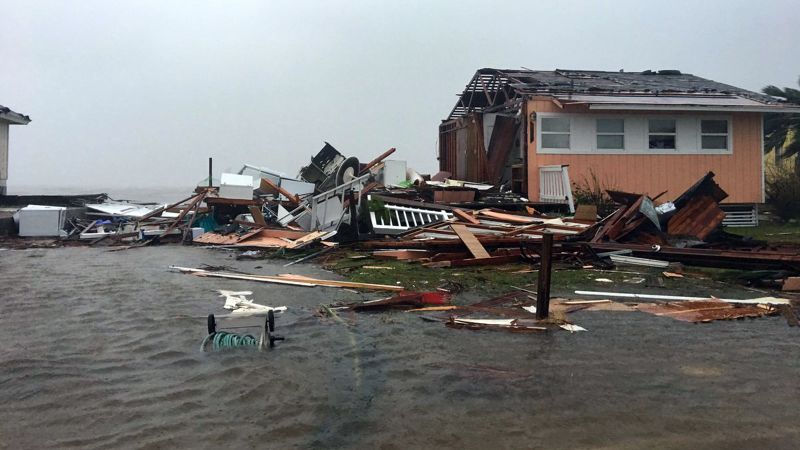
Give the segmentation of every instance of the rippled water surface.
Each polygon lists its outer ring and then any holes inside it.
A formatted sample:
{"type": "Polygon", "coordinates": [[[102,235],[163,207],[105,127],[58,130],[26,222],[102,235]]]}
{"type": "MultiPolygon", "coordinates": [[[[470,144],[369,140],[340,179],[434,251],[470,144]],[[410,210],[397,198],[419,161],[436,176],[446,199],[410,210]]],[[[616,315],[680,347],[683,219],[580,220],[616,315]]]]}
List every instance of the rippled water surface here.
{"type": "Polygon", "coordinates": [[[190,247],[168,246],[117,252],[84,248],[14,251],[0,249],[0,448],[252,448],[683,448],[797,448],[800,389],[800,334],[778,318],[693,325],[640,313],[580,312],[571,317],[590,332],[530,335],[452,330],[401,312],[345,316],[346,325],[312,316],[315,306],[336,300],[377,298],[339,290],[258,284],[244,281],[199,278],[166,271],[168,265],[226,264],[244,271],[271,274],[290,272],[333,277],[312,264],[287,267],[268,261],[235,261],[228,253],[190,247]],[[224,312],[214,289],[253,290],[256,302],[290,308],[276,323],[287,340],[271,351],[199,352],[199,345],[206,333],[205,314],[224,312]]]}

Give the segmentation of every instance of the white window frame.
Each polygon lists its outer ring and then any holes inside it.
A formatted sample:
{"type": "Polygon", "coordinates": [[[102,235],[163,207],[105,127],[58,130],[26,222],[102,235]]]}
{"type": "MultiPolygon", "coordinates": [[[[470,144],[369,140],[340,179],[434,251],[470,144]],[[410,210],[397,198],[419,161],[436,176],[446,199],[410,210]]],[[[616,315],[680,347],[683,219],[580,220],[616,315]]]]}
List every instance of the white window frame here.
{"type": "Polygon", "coordinates": [[[678,141],[678,118],[670,116],[648,116],[645,121],[645,141],[644,146],[646,150],[658,152],[674,152],[678,153],[679,148],[678,141]],[[650,137],[655,135],[656,136],[672,136],[674,139],[674,148],[649,148],[650,137]],[[674,122],[675,131],[671,133],[667,132],[650,132],[650,120],[661,120],[663,121],[670,120],[674,122]]]}
{"type": "Polygon", "coordinates": [[[539,140],[539,148],[556,152],[561,151],[571,151],[573,142],[572,141],[573,123],[571,116],[567,115],[545,115],[545,116],[538,118],[539,140]],[[569,126],[569,132],[557,131],[543,131],[542,121],[545,119],[567,119],[569,126]],[[547,135],[555,135],[553,134],[560,135],[567,134],[569,143],[567,147],[544,147],[542,136],[547,135]]]}
{"type": "Polygon", "coordinates": [[[703,116],[697,118],[697,152],[703,154],[710,154],[731,153],[733,133],[732,128],[732,121],[730,117],[718,116],[701,117],[703,116]],[[725,121],[727,124],[727,133],[702,133],[702,121],[708,121],[710,120],[725,121]],[[726,148],[722,149],[704,149],[702,146],[702,140],[703,136],[726,136],[726,148]]]}
{"type": "MultiPolygon", "coordinates": [[[[733,116],[729,114],[703,114],[699,113],[675,114],[657,114],[644,112],[638,113],[632,111],[619,114],[547,112],[532,113],[533,129],[532,136],[535,140],[535,152],[542,154],[559,154],[610,155],[619,154],[642,155],[707,155],[734,154],[734,137],[733,116]],[[542,128],[541,123],[543,118],[570,118],[570,148],[542,148],[542,128]],[[597,132],[597,119],[624,119],[624,149],[598,149],[596,140],[597,132]],[[676,149],[649,149],[649,119],[667,119],[676,121],[676,149]],[[702,149],[701,120],[722,120],[728,121],[728,149],[702,149]]],[[[672,134],[655,132],[651,134],[672,134]]]]}
{"type": "Polygon", "coordinates": [[[593,149],[602,153],[606,152],[611,153],[623,153],[626,148],[626,120],[625,116],[596,116],[594,119],[594,136],[593,149]],[[597,124],[599,120],[621,120],[623,125],[622,132],[600,132],[598,129],[597,124]],[[622,141],[623,143],[622,148],[600,148],[598,145],[598,136],[619,136],[622,135],[622,141]]]}

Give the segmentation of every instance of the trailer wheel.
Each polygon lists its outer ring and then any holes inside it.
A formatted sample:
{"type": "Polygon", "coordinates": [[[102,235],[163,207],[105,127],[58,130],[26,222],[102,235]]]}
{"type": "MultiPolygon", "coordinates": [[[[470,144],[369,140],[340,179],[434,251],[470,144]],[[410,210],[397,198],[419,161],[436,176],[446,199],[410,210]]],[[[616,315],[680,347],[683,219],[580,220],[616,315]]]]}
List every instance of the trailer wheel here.
{"type": "Polygon", "coordinates": [[[213,314],[209,314],[207,319],[208,333],[210,335],[215,333],[216,331],[216,326],[215,317],[213,314]]]}

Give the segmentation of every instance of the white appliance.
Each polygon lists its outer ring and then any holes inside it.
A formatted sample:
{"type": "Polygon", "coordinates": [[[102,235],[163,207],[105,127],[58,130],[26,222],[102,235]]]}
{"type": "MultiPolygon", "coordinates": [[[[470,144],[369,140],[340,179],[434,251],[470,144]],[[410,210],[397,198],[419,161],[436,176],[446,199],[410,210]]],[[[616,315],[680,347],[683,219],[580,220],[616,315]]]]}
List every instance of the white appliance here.
{"type": "Polygon", "coordinates": [[[28,205],[18,211],[15,215],[18,222],[19,232],[19,236],[28,237],[52,237],[67,236],[63,230],[67,209],[66,207],[62,207],[35,205],[28,205]]]}
{"type": "Polygon", "coordinates": [[[228,173],[222,173],[220,179],[219,198],[253,200],[253,177],[248,175],[243,175],[228,173]]]}

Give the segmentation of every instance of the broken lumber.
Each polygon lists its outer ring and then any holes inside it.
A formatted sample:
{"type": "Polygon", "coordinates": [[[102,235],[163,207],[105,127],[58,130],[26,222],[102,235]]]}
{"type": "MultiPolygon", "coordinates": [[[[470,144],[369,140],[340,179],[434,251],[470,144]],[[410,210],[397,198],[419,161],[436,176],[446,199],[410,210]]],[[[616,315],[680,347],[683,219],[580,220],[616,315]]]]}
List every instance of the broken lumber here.
{"type": "Polygon", "coordinates": [[[469,231],[465,225],[459,224],[450,224],[453,231],[457,234],[459,238],[468,249],[473,256],[477,259],[486,258],[490,258],[489,254],[474,235],[469,231]]]}
{"type": "Polygon", "coordinates": [[[262,177],[261,180],[261,187],[263,190],[267,190],[271,189],[286,197],[293,206],[296,206],[300,204],[300,200],[298,196],[291,193],[286,190],[273,182],[270,179],[262,177]]]}
{"type": "Polygon", "coordinates": [[[479,225],[480,221],[476,219],[473,215],[461,209],[456,208],[452,210],[453,214],[463,221],[467,222],[474,225],[479,225]]]}
{"type": "Polygon", "coordinates": [[[371,290],[401,291],[405,289],[401,286],[386,285],[341,281],[317,279],[298,275],[293,275],[285,274],[276,276],[256,275],[244,273],[215,272],[202,269],[182,267],[178,266],[171,266],[168,268],[184,273],[188,273],[199,276],[253,281],[300,286],[311,287],[318,286],[342,288],[357,288],[371,290]]]}
{"type": "Polygon", "coordinates": [[[782,304],[790,304],[789,300],[775,297],[764,297],[752,299],[726,299],[710,297],[701,297],[679,296],[668,295],[646,294],[611,292],[588,291],[576,290],[575,295],[584,295],[608,297],[620,298],[649,299],[671,301],[718,301],[727,303],[746,304],[754,305],[761,304],[777,305],[782,304]]]}
{"type": "Polygon", "coordinates": [[[787,277],[784,281],[782,287],[782,291],[800,291],[800,277],[787,277]]]}

